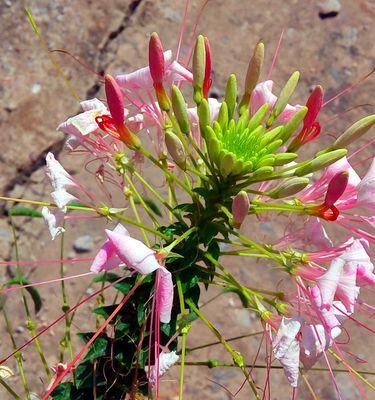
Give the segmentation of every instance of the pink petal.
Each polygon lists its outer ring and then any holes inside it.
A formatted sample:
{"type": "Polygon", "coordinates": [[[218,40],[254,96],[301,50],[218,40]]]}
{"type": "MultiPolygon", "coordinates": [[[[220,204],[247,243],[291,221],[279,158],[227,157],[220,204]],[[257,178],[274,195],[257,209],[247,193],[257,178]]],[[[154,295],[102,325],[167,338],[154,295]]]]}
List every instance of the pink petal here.
{"type": "Polygon", "coordinates": [[[115,248],[118,256],[125,264],[129,268],[131,268],[144,275],[152,272],[159,268],[160,266],[155,257],[154,251],[149,248],[140,241],[129,236],[106,230],[106,233],[109,240],[115,248]]]}
{"type": "Polygon", "coordinates": [[[165,323],[169,323],[171,318],[171,314],[173,303],[173,299],[174,291],[172,277],[171,273],[164,267],[160,267],[158,270],[159,285],[158,287],[157,296],[160,312],[160,322],[165,323]]]}
{"type": "Polygon", "coordinates": [[[374,158],[370,167],[368,171],[358,186],[358,205],[362,208],[373,213],[375,209],[375,158],[374,158]]]}
{"type": "Polygon", "coordinates": [[[337,287],[343,271],[344,262],[341,258],[337,258],[332,261],[330,266],[324,275],[317,279],[317,285],[320,290],[322,302],[322,305],[328,305],[332,304],[337,287]]]}

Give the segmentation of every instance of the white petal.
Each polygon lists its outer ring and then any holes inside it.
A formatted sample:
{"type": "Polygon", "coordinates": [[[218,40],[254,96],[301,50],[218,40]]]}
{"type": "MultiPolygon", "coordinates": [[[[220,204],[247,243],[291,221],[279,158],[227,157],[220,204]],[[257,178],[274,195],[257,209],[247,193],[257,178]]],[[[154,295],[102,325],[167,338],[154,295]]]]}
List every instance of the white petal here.
{"type": "Polygon", "coordinates": [[[43,207],[42,210],[42,215],[47,225],[51,235],[53,241],[58,235],[59,235],[64,232],[65,232],[65,229],[61,226],[61,222],[62,224],[64,218],[64,214],[61,210],[57,210],[55,213],[51,213],[47,207],[43,207]]]}

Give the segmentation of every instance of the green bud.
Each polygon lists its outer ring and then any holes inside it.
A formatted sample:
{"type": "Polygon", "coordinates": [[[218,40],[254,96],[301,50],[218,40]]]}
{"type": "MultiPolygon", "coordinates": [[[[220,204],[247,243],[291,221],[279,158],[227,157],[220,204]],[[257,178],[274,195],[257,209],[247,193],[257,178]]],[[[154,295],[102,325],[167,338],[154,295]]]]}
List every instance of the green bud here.
{"type": "Polygon", "coordinates": [[[245,110],[249,108],[249,103],[252,91],[253,91],[259,79],[260,73],[264,58],[264,44],[260,41],[255,47],[252,58],[249,63],[245,81],[245,87],[244,94],[240,103],[239,111],[241,115],[245,110]]]}
{"type": "Polygon", "coordinates": [[[299,125],[303,120],[308,110],[307,107],[302,107],[301,109],[296,112],[284,127],[284,129],[282,133],[281,138],[283,141],[283,143],[287,142],[291,136],[297,129],[299,125]]]}
{"type": "Polygon", "coordinates": [[[206,126],[206,136],[205,138],[207,142],[212,139],[217,139],[217,136],[213,128],[209,126],[206,126]]]}
{"type": "Polygon", "coordinates": [[[258,169],[265,166],[273,166],[274,160],[275,160],[275,156],[273,154],[269,154],[264,156],[257,162],[256,166],[257,168],[258,169]]]}
{"type": "Polygon", "coordinates": [[[305,165],[300,167],[295,170],[294,175],[299,176],[303,176],[324,168],[339,160],[347,154],[347,149],[338,149],[318,156],[305,165]]]}
{"type": "Polygon", "coordinates": [[[288,180],[282,184],[277,188],[268,193],[267,195],[272,198],[276,199],[288,197],[294,195],[302,190],[307,186],[309,182],[308,178],[299,177],[295,177],[288,180]]]}
{"type": "Polygon", "coordinates": [[[196,104],[200,104],[203,98],[202,91],[205,74],[206,55],[205,52],[205,43],[203,35],[199,35],[196,40],[193,56],[193,61],[192,65],[193,75],[194,100],[196,104]]]}
{"type": "Polygon", "coordinates": [[[226,102],[224,101],[221,106],[217,120],[217,121],[222,128],[222,129],[226,129],[228,122],[229,118],[228,117],[228,108],[226,102]]]}
{"type": "Polygon", "coordinates": [[[199,119],[199,123],[202,136],[205,138],[206,127],[211,125],[210,115],[210,111],[208,103],[206,99],[203,99],[198,106],[197,109],[199,119]]]}
{"type": "Polygon", "coordinates": [[[218,157],[221,150],[221,145],[218,139],[214,138],[212,138],[208,140],[207,145],[208,154],[209,154],[211,161],[218,165],[219,164],[219,160],[218,157]]]}
{"type": "Polygon", "coordinates": [[[246,161],[244,164],[243,169],[243,173],[249,173],[253,171],[253,163],[250,161],[246,161]]]}
{"type": "Polygon", "coordinates": [[[248,109],[246,111],[245,109],[239,118],[236,124],[236,128],[239,132],[244,130],[248,126],[249,118],[250,113],[248,109]]]}
{"type": "Polygon", "coordinates": [[[279,148],[282,144],[282,140],[281,139],[277,139],[279,140],[276,140],[267,146],[266,145],[265,150],[266,148],[268,153],[272,153],[279,148]]]}
{"type": "Polygon", "coordinates": [[[234,175],[238,175],[242,173],[243,172],[244,164],[243,160],[236,160],[234,163],[232,171],[233,176],[234,175]]]}
{"type": "Polygon", "coordinates": [[[234,154],[230,152],[222,151],[221,151],[219,155],[220,165],[220,171],[224,178],[226,178],[232,171],[234,163],[236,160],[236,158],[234,154]]]}
{"type": "Polygon", "coordinates": [[[237,96],[237,79],[235,74],[231,74],[228,79],[227,81],[225,95],[225,101],[227,105],[228,109],[228,118],[229,120],[233,118],[234,112],[236,106],[237,96]]]}
{"type": "Polygon", "coordinates": [[[279,166],[287,164],[293,161],[297,158],[298,155],[295,153],[280,153],[275,155],[274,166],[279,166]]]}
{"type": "Polygon", "coordinates": [[[250,132],[252,131],[260,125],[264,118],[269,108],[269,104],[267,103],[266,103],[262,105],[258,110],[251,118],[248,124],[248,127],[250,132]]]}
{"type": "Polygon", "coordinates": [[[220,124],[216,121],[214,121],[213,124],[213,129],[218,139],[221,140],[222,138],[222,130],[220,124]]]}
{"type": "Polygon", "coordinates": [[[284,128],[283,126],[279,126],[269,131],[264,134],[260,143],[260,148],[262,148],[266,146],[277,138],[281,133],[284,128]]]}
{"type": "Polygon", "coordinates": [[[270,116],[267,122],[267,126],[271,126],[277,118],[284,110],[297,85],[299,79],[300,73],[296,70],[291,76],[282,90],[274,106],[270,116]]]}
{"type": "Polygon", "coordinates": [[[251,176],[252,178],[261,179],[265,178],[269,176],[273,173],[274,170],[273,167],[269,166],[264,166],[260,168],[253,172],[252,176],[251,176]]]}
{"type": "Polygon", "coordinates": [[[336,149],[346,147],[353,142],[357,140],[367,132],[375,123],[375,114],[368,116],[361,119],[349,127],[334,143],[330,149],[336,149]]]}
{"type": "Polygon", "coordinates": [[[176,134],[175,134],[169,129],[168,128],[165,132],[165,141],[167,149],[172,159],[182,170],[186,170],[186,157],[183,145],[181,141],[176,134]]]}
{"type": "Polygon", "coordinates": [[[180,127],[182,133],[189,134],[190,130],[190,125],[188,117],[186,103],[184,98],[181,92],[177,86],[173,85],[172,90],[172,105],[175,116],[180,127]]]}

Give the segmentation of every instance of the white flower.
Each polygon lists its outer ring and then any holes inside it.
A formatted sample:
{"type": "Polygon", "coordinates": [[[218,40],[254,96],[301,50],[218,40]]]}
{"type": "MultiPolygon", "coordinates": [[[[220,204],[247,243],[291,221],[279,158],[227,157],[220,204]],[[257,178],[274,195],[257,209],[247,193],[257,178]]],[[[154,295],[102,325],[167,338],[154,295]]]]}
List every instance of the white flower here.
{"type": "Polygon", "coordinates": [[[65,230],[62,226],[60,226],[64,218],[64,214],[61,210],[57,210],[55,213],[51,213],[47,207],[43,207],[42,210],[42,215],[47,225],[51,235],[53,241],[58,235],[66,231],[65,230]]]}
{"type": "Polygon", "coordinates": [[[176,353],[177,352],[173,351],[168,353],[162,352],[160,353],[158,363],[158,368],[159,372],[157,376],[156,371],[156,367],[155,365],[151,366],[149,371],[148,372],[149,369],[147,365],[145,369],[149,379],[149,382],[154,386],[157,380],[157,379],[163,375],[178,361],[179,357],[176,353]]]}

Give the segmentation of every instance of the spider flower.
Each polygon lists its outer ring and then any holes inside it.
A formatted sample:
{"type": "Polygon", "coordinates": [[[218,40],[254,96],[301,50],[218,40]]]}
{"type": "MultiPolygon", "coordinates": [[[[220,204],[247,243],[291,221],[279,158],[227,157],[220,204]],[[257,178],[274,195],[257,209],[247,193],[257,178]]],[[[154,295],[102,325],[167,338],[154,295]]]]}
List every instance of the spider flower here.
{"type": "Polygon", "coordinates": [[[145,369],[149,379],[150,385],[155,385],[159,378],[165,374],[179,359],[179,357],[174,350],[173,352],[160,352],[158,360],[158,368],[154,365],[150,367],[146,366],[145,369]]]}
{"type": "Polygon", "coordinates": [[[64,214],[65,213],[60,210],[55,211],[57,212],[51,213],[48,208],[49,207],[43,207],[42,210],[42,215],[46,223],[51,235],[53,241],[58,235],[59,235],[64,232],[65,232],[65,229],[61,226],[64,219],[64,214]]]}

